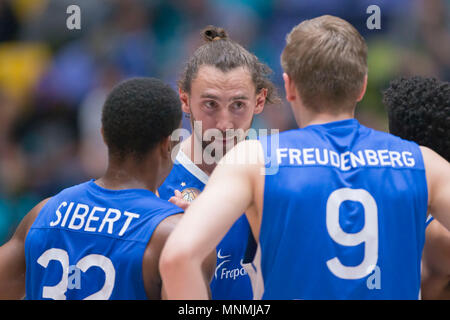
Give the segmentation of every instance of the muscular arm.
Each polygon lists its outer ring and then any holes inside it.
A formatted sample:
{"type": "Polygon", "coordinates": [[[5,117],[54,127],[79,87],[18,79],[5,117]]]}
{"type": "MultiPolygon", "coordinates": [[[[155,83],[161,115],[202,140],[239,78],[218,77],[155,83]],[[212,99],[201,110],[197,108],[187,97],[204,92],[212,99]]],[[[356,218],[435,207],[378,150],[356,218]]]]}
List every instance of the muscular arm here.
{"type": "Polygon", "coordinates": [[[425,147],[421,147],[422,153],[424,159],[428,191],[428,212],[432,213],[433,217],[437,220],[448,230],[450,230],[450,163],[444,159],[435,152],[430,149],[425,147]]]}
{"type": "Polygon", "coordinates": [[[437,221],[434,219],[426,229],[426,239],[423,253],[422,268],[422,282],[421,291],[423,299],[450,299],[450,232],[437,221]]]}
{"type": "Polygon", "coordinates": [[[264,179],[260,171],[263,166],[261,157],[251,163],[244,160],[237,164],[235,160],[243,154],[262,155],[262,149],[258,141],[244,141],[228,152],[225,157],[221,160],[211,176],[204,190],[197,199],[193,201],[178,225],[169,238],[163,251],[160,263],[161,273],[169,299],[208,299],[206,285],[201,274],[201,265],[205,258],[207,253],[212,251],[237,219],[245,212],[248,216],[251,224],[255,217],[249,216],[249,212],[257,212],[257,210],[247,210],[255,205],[255,183],[258,178],[264,179]]]}
{"type": "Polygon", "coordinates": [[[421,147],[422,152],[425,164],[428,192],[428,210],[437,221],[433,221],[428,227],[426,231],[426,239],[423,256],[422,289],[422,297],[425,299],[435,299],[446,295],[446,299],[450,297],[450,230],[450,163],[445,160],[432,150],[425,147],[421,147]]]}
{"type": "MultiPolygon", "coordinates": [[[[177,214],[168,217],[161,222],[155,230],[148,244],[144,254],[143,263],[143,274],[144,284],[148,299],[153,300],[166,299],[166,293],[161,278],[159,268],[159,261],[162,249],[168,237],[175,227],[181,218],[183,214],[177,214]]],[[[215,250],[208,255],[202,266],[202,274],[206,283],[210,282],[214,273],[216,262],[215,250]]],[[[210,296],[209,287],[208,287],[208,293],[210,296]]]]}
{"type": "Polygon", "coordinates": [[[26,268],[24,247],[26,236],[31,226],[42,208],[49,199],[46,199],[41,202],[30,211],[24,218],[19,225],[11,239],[7,243],[0,247],[0,299],[22,299],[25,294],[25,278],[26,268]]]}

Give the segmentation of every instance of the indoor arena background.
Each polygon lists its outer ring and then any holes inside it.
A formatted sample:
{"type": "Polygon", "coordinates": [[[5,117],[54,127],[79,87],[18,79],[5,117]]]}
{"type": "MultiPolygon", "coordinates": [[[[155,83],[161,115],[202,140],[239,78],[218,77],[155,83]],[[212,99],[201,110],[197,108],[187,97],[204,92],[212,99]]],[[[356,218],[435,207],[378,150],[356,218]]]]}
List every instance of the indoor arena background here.
{"type": "MultiPolygon", "coordinates": [[[[342,17],[354,25],[367,40],[369,48],[369,80],[367,93],[357,109],[357,117],[364,125],[381,130],[387,130],[386,115],[381,102],[381,92],[394,77],[414,75],[433,76],[450,81],[450,1],[446,0],[242,0],[44,0],[0,0],[0,245],[6,241],[25,214],[39,201],[56,193],[61,189],[102,175],[106,162],[106,149],[100,137],[100,113],[105,96],[114,84],[125,78],[136,76],[150,76],[159,78],[169,83],[175,88],[178,75],[186,59],[201,43],[200,30],[209,24],[225,28],[232,39],[238,41],[270,66],[274,72],[272,78],[283,96],[282,72],[279,61],[286,33],[302,20],[326,14],[342,17]],[[66,25],[69,14],[65,11],[73,3],[81,8],[81,30],[69,30],[66,25]],[[379,5],[381,17],[380,29],[369,30],[366,23],[371,14],[366,12],[370,5],[379,5]]],[[[288,104],[278,106],[268,106],[254,123],[254,128],[275,128],[282,131],[296,127],[288,104]]],[[[185,128],[190,124],[185,120],[185,128]]]]}

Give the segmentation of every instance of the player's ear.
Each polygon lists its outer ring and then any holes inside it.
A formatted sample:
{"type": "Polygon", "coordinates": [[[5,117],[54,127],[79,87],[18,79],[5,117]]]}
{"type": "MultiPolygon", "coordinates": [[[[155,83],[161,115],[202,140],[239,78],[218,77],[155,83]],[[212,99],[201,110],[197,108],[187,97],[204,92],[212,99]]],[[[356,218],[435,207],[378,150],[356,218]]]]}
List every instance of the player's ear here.
{"type": "Polygon", "coordinates": [[[104,132],[103,125],[100,130],[102,138],[104,143],[106,144],[105,137],[104,136],[104,132]]]}
{"type": "Polygon", "coordinates": [[[287,73],[283,73],[283,77],[285,90],[286,94],[286,99],[288,102],[292,102],[296,100],[297,96],[297,90],[294,82],[290,76],[287,73]]]}
{"type": "Polygon", "coordinates": [[[188,114],[190,113],[189,100],[189,95],[188,93],[184,91],[180,88],[179,91],[179,95],[181,103],[181,107],[183,112],[188,114]]]}
{"type": "Polygon", "coordinates": [[[357,102],[358,102],[362,100],[365,94],[367,86],[368,78],[367,73],[364,78],[364,80],[362,88],[359,96],[357,100],[357,102]]]}
{"type": "Polygon", "coordinates": [[[258,114],[262,112],[264,108],[267,96],[267,90],[268,89],[264,88],[260,90],[256,97],[256,106],[254,112],[254,114],[258,114]]]}
{"type": "Polygon", "coordinates": [[[162,158],[166,159],[167,158],[171,157],[171,154],[174,146],[172,141],[171,139],[171,135],[170,135],[167,137],[162,139],[160,143],[159,142],[159,147],[162,158]]]}

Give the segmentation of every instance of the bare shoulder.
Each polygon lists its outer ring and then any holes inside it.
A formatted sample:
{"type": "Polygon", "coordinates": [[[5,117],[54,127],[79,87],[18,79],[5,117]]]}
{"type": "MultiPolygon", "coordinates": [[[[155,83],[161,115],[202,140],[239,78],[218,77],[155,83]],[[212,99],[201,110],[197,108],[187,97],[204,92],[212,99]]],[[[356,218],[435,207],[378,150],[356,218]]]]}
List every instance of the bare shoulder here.
{"type": "Polygon", "coordinates": [[[168,217],[161,221],[154,231],[146,247],[143,258],[143,277],[145,290],[148,298],[152,300],[161,299],[162,282],[159,270],[159,261],[161,253],[167,239],[183,215],[181,213],[168,216],[168,217]]]}
{"type": "Polygon", "coordinates": [[[249,140],[245,140],[236,145],[236,147],[240,146],[239,147],[248,149],[253,151],[257,151],[262,150],[261,142],[259,140],[251,139],[249,140]]]}
{"type": "Polygon", "coordinates": [[[34,207],[22,220],[11,239],[0,248],[0,299],[22,299],[25,293],[25,279],[26,269],[25,248],[24,243],[29,230],[44,205],[48,202],[48,198],[34,207]]]}
{"type": "Polygon", "coordinates": [[[429,148],[422,146],[420,146],[424,162],[425,169],[427,181],[429,192],[432,195],[435,189],[439,188],[439,184],[450,177],[450,165],[448,161],[447,161],[434,151],[429,148]]]}
{"type": "Polygon", "coordinates": [[[425,146],[419,146],[423,156],[425,162],[429,161],[433,159],[438,159],[436,158],[440,157],[436,152],[429,148],[425,146]]]}
{"type": "Polygon", "coordinates": [[[149,258],[151,259],[155,257],[159,257],[159,255],[168,237],[180,220],[183,214],[181,213],[177,214],[171,215],[166,218],[160,222],[154,231],[148,243],[144,257],[144,259],[149,258]]]}
{"type": "Polygon", "coordinates": [[[431,149],[422,146],[421,149],[424,161],[428,192],[428,209],[438,221],[444,225],[450,231],[450,163],[431,149]]]}
{"type": "Polygon", "coordinates": [[[232,170],[237,170],[249,173],[253,170],[257,170],[264,165],[264,155],[262,146],[259,140],[246,140],[239,143],[233,148],[222,158],[218,164],[218,167],[224,167],[228,169],[233,168],[232,170]]]}
{"type": "Polygon", "coordinates": [[[180,213],[169,216],[160,222],[158,226],[156,228],[150,240],[156,242],[154,243],[160,242],[164,243],[167,238],[181,219],[183,215],[182,213],[180,213]]]}
{"type": "Polygon", "coordinates": [[[251,160],[255,161],[258,160],[262,160],[261,156],[263,155],[263,150],[260,141],[256,140],[245,140],[240,142],[234,147],[223,157],[221,162],[228,162],[224,160],[244,160],[248,161],[251,160]]]}
{"type": "Polygon", "coordinates": [[[31,209],[28,213],[23,219],[16,230],[16,231],[13,237],[17,239],[24,240],[25,240],[27,234],[39,213],[45,205],[51,198],[46,198],[39,203],[32,209],[31,209]]]}
{"type": "Polygon", "coordinates": [[[420,147],[424,161],[425,169],[431,173],[435,173],[439,171],[440,170],[448,171],[450,167],[450,165],[448,161],[447,161],[437,153],[428,147],[420,146],[420,147]]]}

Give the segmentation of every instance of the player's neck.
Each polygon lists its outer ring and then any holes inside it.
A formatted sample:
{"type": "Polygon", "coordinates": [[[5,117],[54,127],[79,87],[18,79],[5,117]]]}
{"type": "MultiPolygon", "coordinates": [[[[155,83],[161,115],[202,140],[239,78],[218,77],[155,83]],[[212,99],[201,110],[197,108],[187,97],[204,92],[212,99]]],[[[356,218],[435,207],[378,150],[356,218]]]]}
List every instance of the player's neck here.
{"type": "Polygon", "coordinates": [[[310,110],[303,108],[300,114],[296,117],[297,123],[301,129],[307,126],[312,125],[324,124],[337,121],[345,120],[354,118],[354,109],[350,111],[346,112],[336,113],[332,113],[320,112],[322,113],[311,112],[310,110]]]}
{"type": "Polygon", "coordinates": [[[195,139],[192,135],[181,143],[181,151],[201,170],[209,176],[210,176],[212,172],[216,166],[216,163],[208,164],[203,161],[203,151],[200,142],[195,143],[195,139]]]}
{"type": "Polygon", "coordinates": [[[119,162],[110,161],[107,169],[104,175],[95,182],[100,186],[106,189],[116,190],[131,189],[146,189],[155,193],[158,186],[156,170],[149,170],[142,165],[138,165],[135,160],[130,159],[119,162]]]}

